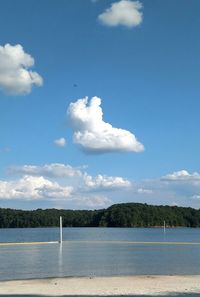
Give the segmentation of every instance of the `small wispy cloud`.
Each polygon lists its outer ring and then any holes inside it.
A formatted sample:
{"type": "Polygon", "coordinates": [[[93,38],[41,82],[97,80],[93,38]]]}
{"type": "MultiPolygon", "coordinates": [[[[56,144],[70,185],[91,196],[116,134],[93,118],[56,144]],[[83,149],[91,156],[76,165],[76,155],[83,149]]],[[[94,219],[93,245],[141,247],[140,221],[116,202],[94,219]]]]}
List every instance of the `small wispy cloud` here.
{"type": "Polygon", "coordinates": [[[0,149],[0,153],[7,153],[11,152],[11,148],[9,147],[3,147],[1,148],[0,149]]]}
{"type": "Polygon", "coordinates": [[[198,182],[200,185],[200,174],[196,172],[190,173],[186,170],[180,170],[166,175],[161,178],[161,180],[170,182],[171,181],[178,182],[182,181],[187,182],[198,182]]]}
{"type": "Polygon", "coordinates": [[[99,190],[119,189],[123,189],[128,188],[131,186],[131,182],[128,180],[121,177],[117,177],[102,175],[98,175],[95,177],[93,177],[87,174],[84,174],[83,177],[84,182],[86,186],[90,189],[99,190]]]}
{"type": "Polygon", "coordinates": [[[153,190],[149,189],[142,188],[138,188],[137,191],[137,193],[142,194],[152,194],[153,192],[153,190]]]}
{"type": "Polygon", "coordinates": [[[50,163],[52,164],[47,164],[39,166],[40,165],[30,165],[14,166],[10,166],[7,170],[10,176],[11,175],[23,175],[42,176],[54,178],[59,178],[68,177],[81,176],[82,174],[79,168],[74,167],[60,163],[50,163]]]}
{"type": "Polygon", "coordinates": [[[122,0],[114,3],[101,14],[98,16],[98,20],[103,24],[112,27],[121,25],[124,26],[131,28],[131,27],[135,27],[141,24],[143,19],[143,15],[141,11],[142,7],[143,7],[141,3],[138,1],[122,0]]]}
{"type": "Polygon", "coordinates": [[[200,194],[196,195],[194,195],[190,198],[197,200],[195,199],[200,200],[200,194]]]}
{"type": "Polygon", "coordinates": [[[92,194],[94,195],[90,195],[78,197],[75,198],[74,201],[77,205],[83,206],[91,208],[101,208],[110,206],[113,203],[112,200],[107,197],[103,195],[96,195],[92,194]]]}
{"type": "Polygon", "coordinates": [[[54,139],[54,144],[59,147],[65,147],[66,145],[66,139],[63,137],[60,138],[55,140],[54,139]]]}

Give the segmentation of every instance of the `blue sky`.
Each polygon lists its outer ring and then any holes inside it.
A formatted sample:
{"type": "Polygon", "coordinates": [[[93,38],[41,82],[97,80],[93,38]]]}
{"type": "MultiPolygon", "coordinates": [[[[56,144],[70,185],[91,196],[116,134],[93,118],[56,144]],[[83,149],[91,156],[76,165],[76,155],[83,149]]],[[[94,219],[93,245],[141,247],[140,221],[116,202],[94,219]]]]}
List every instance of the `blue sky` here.
{"type": "Polygon", "coordinates": [[[0,206],[20,208],[54,207],[75,208],[95,208],[104,207],[117,202],[140,202],[199,207],[200,195],[200,179],[199,156],[200,147],[199,128],[199,117],[200,43],[198,39],[200,24],[199,14],[200,4],[198,0],[167,0],[116,1],[66,0],[18,1],[2,0],[0,4],[0,133],[0,206]],[[84,124],[83,113],[76,114],[78,106],[77,100],[82,103],[87,95],[89,100],[84,106],[84,111],[87,115],[87,125],[84,124]],[[91,98],[96,96],[101,99],[95,110],[89,108],[91,98]],[[15,45],[20,45],[21,53],[26,62],[19,62],[19,56],[14,55],[15,45]],[[21,67],[25,70],[29,80],[19,80],[21,67]],[[133,135],[144,148],[137,149],[133,141],[133,135]],[[75,112],[68,112],[72,103],[75,112]],[[16,65],[9,63],[15,59],[16,65]],[[36,76],[31,76],[30,71],[34,72],[36,76]],[[103,117],[97,120],[102,111],[103,117]],[[88,130],[92,139],[87,135],[88,130]],[[118,7],[123,4],[123,9],[118,7]],[[109,123],[109,127],[104,124],[109,123]]]}

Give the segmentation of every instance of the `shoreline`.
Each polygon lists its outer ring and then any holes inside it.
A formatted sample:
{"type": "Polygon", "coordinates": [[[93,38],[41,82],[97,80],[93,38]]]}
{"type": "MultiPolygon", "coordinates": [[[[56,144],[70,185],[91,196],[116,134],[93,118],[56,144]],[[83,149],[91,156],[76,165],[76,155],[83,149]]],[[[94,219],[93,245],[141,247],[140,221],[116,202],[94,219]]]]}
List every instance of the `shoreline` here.
{"type": "Polygon", "coordinates": [[[140,275],[136,276],[120,276],[92,277],[94,276],[86,277],[76,277],[50,278],[36,279],[0,281],[0,296],[30,296],[35,297],[46,296],[44,297],[55,296],[119,296],[123,295],[136,296],[172,296],[183,297],[181,296],[195,297],[200,296],[200,275],[140,275]]]}

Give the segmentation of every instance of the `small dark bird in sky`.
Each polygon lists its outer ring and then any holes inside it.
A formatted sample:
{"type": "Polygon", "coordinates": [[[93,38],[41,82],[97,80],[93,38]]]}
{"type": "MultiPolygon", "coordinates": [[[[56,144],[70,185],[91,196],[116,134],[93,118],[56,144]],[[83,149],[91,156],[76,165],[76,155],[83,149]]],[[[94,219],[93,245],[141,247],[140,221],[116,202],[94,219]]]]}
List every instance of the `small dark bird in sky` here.
{"type": "Polygon", "coordinates": [[[73,87],[77,87],[78,85],[77,84],[73,84],[73,87]]]}

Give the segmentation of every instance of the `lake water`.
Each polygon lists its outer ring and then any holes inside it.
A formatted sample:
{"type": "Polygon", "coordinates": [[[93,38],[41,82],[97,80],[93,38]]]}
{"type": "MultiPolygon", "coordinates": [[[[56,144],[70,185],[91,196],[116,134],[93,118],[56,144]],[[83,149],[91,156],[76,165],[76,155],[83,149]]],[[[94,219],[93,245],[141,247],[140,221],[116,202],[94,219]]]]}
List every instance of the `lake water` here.
{"type": "MultiPolygon", "coordinates": [[[[189,228],[166,229],[165,233],[159,228],[63,228],[63,240],[68,240],[61,245],[57,244],[38,245],[40,244],[16,246],[0,246],[0,280],[34,278],[72,276],[98,276],[119,275],[164,274],[200,274],[200,245],[166,245],[158,244],[154,245],[150,244],[129,244],[128,241],[163,242],[200,242],[200,228],[193,229],[189,228]]],[[[59,228],[28,228],[26,229],[0,229],[0,242],[55,241],[59,239],[59,228]]]]}

